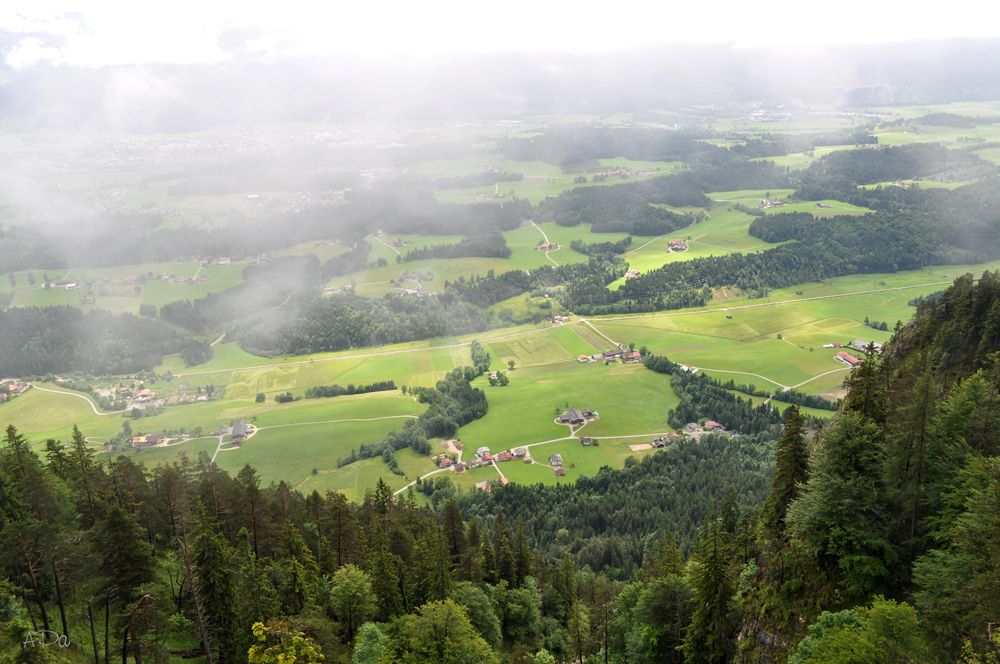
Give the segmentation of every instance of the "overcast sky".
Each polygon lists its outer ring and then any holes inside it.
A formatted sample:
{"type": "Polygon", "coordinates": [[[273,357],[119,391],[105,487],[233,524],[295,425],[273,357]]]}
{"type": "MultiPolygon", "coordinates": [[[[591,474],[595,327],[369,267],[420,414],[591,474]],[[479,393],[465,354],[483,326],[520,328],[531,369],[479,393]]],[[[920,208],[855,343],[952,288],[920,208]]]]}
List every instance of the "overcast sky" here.
{"type": "Polygon", "coordinates": [[[1000,37],[1000,11],[996,3],[983,0],[896,3],[849,0],[821,2],[799,0],[717,1],[630,0],[625,2],[574,0],[506,0],[496,3],[453,0],[361,2],[357,0],[260,2],[224,0],[176,0],[167,4],[93,0],[83,3],[58,0],[7,0],[0,9],[0,54],[4,64],[21,72],[49,64],[93,66],[155,62],[192,63],[279,59],[286,56],[340,53],[435,55],[459,52],[543,51],[600,52],[667,42],[732,43],[739,47],[797,49],[833,44],[872,43],[957,37],[1000,37]]]}

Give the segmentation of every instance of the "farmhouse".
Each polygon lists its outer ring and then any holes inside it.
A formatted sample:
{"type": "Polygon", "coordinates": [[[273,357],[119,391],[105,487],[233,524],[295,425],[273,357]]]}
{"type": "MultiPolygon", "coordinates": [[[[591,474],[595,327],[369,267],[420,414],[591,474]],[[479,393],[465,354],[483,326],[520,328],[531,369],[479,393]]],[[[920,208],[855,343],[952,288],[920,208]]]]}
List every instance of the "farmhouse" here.
{"type": "Polygon", "coordinates": [[[439,466],[441,468],[447,468],[454,465],[454,461],[450,457],[446,457],[440,461],[439,466]]]}
{"type": "Polygon", "coordinates": [[[232,431],[232,441],[235,443],[241,442],[246,438],[247,430],[246,419],[239,419],[234,425],[232,431]]]}
{"type": "Polygon", "coordinates": [[[481,463],[478,459],[473,459],[465,463],[466,468],[470,470],[476,468],[480,467],[481,463]]]}
{"type": "Polygon", "coordinates": [[[553,453],[549,458],[549,464],[553,466],[563,466],[563,459],[559,453],[553,453]]]}
{"type": "Polygon", "coordinates": [[[834,358],[850,367],[856,367],[861,365],[862,361],[855,357],[841,350],[834,358]]]}
{"type": "Polygon", "coordinates": [[[717,433],[721,433],[725,431],[724,426],[719,423],[712,420],[709,420],[704,423],[703,427],[705,430],[712,431],[717,433]]]}
{"type": "Polygon", "coordinates": [[[630,363],[639,362],[641,359],[641,354],[637,351],[632,351],[634,352],[627,353],[623,356],[623,360],[630,363]]]}
{"type": "Polygon", "coordinates": [[[652,441],[652,447],[658,449],[666,447],[666,441],[662,438],[654,438],[652,441]]]}
{"type": "Polygon", "coordinates": [[[501,451],[497,456],[498,461],[508,461],[513,459],[513,454],[509,451],[501,451]]]}
{"type": "Polygon", "coordinates": [[[557,476],[565,476],[566,472],[563,468],[559,467],[554,470],[554,475],[557,476]]]}
{"type": "Polygon", "coordinates": [[[860,339],[857,339],[853,342],[853,346],[858,349],[866,352],[869,346],[873,346],[876,351],[882,351],[882,345],[878,343],[872,343],[866,342],[860,339]]]}
{"type": "Polygon", "coordinates": [[[476,451],[476,455],[480,457],[487,456],[491,453],[489,448],[484,446],[485,447],[481,447],[476,451]]]}
{"type": "Polygon", "coordinates": [[[580,437],[579,440],[583,446],[598,446],[598,441],[590,437],[580,437]]]}
{"type": "Polygon", "coordinates": [[[570,408],[558,418],[561,423],[573,425],[584,423],[587,418],[581,411],[574,408],[570,408]]]}
{"type": "Polygon", "coordinates": [[[18,382],[10,385],[9,389],[10,393],[15,394],[20,394],[27,390],[31,386],[27,383],[23,382],[18,382]]]}

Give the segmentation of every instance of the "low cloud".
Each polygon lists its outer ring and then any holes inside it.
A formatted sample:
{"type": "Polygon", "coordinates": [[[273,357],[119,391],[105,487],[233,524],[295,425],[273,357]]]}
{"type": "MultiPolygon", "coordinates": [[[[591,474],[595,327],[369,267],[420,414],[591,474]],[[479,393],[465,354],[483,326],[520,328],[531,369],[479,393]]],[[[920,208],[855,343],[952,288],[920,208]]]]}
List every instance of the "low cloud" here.
{"type": "Polygon", "coordinates": [[[28,37],[23,39],[7,52],[4,62],[13,69],[20,72],[42,64],[58,64],[62,61],[60,49],[46,45],[42,40],[36,37],[28,37]]]}

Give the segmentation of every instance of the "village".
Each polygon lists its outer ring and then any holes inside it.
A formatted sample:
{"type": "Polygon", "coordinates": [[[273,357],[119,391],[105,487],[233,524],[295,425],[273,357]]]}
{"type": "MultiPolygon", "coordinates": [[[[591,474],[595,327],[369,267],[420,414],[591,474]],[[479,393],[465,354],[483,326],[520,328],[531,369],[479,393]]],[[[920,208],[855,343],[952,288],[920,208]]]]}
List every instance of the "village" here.
{"type": "MultiPolygon", "coordinates": [[[[476,481],[475,488],[488,492],[496,485],[507,485],[510,481],[501,467],[508,462],[517,462],[550,468],[554,477],[566,477],[566,467],[573,467],[573,459],[564,459],[565,451],[534,455],[531,448],[562,441],[575,440],[583,447],[597,447],[601,442],[595,437],[580,435],[581,430],[589,423],[600,419],[600,413],[588,407],[569,407],[555,418],[554,423],[569,427],[570,435],[563,438],[526,444],[496,452],[486,446],[478,447],[470,459],[463,459],[464,443],[457,439],[444,440],[440,445],[448,451],[429,457],[438,469],[422,476],[421,480],[429,476],[446,471],[459,474],[486,467],[495,469],[498,475],[497,479],[476,481]]],[[[684,439],[697,441],[703,436],[711,435],[733,437],[738,435],[717,421],[708,419],[700,424],[696,422],[688,423],[680,433],[673,431],[652,435],[647,441],[627,445],[632,452],[663,449],[674,442],[684,439]]],[[[630,435],[623,438],[642,438],[642,435],[630,435]]]]}

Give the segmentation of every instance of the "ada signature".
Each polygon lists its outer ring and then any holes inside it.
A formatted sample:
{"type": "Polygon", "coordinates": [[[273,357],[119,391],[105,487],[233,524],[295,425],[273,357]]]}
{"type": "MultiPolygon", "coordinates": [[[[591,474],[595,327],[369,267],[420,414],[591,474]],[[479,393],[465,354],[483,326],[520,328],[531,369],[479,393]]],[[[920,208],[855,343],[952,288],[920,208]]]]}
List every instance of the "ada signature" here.
{"type": "Polygon", "coordinates": [[[42,630],[33,632],[29,630],[23,643],[23,647],[28,647],[58,645],[64,648],[71,644],[67,635],[61,635],[49,630],[42,630]]]}

